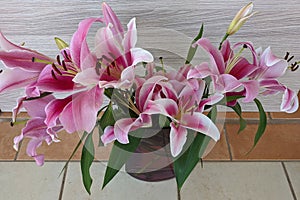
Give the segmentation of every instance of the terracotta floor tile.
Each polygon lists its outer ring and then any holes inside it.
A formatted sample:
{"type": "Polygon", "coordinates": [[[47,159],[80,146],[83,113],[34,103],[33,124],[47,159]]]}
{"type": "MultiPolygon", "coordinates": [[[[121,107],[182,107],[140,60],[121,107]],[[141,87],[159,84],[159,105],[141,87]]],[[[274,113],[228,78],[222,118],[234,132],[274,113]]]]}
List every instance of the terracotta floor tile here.
{"type": "Polygon", "coordinates": [[[300,128],[300,124],[268,124],[267,128],[265,133],[252,152],[247,155],[246,154],[251,148],[253,143],[254,137],[257,129],[257,125],[252,124],[248,124],[246,129],[238,135],[237,132],[239,125],[237,124],[226,124],[226,128],[229,142],[230,144],[233,160],[247,160],[251,159],[256,160],[300,160],[300,136],[299,132],[300,128]]]}
{"type": "Polygon", "coordinates": [[[223,133],[222,131],[220,140],[217,142],[213,141],[215,140],[210,140],[210,143],[209,143],[205,153],[204,152],[204,156],[203,160],[210,160],[208,161],[215,160],[230,160],[230,155],[229,153],[227,144],[226,139],[224,132],[223,133]]]}
{"type": "MultiPolygon", "coordinates": [[[[74,149],[78,143],[81,137],[78,133],[69,134],[64,131],[59,133],[58,132],[59,139],[60,137],[61,142],[55,143],[53,143],[49,146],[44,142],[41,147],[38,148],[38,153],[44,154],[45,156],[45,160],[64,160],[62,161],[68,160],[74,149]]],[[[97,134],[94,134],[95,152],[95,160],[108,160],[111,147],[111,144],[106,147],[98,147],[98,138],[97,134]]],[[[32,158],[26,155],[26,147],[29,140],[25,139],[20,150],[17,160],[32,160],[32,158]]],[[[73,157],[72,160],[78,161],[81,157],[82,148],[83,144],[82,143],[73,157]]]]}
{"type": "Polygon", "coordinates": [[[16,125],[13,127],[10,126],[10,122],[0,122],[0,160],[12,160],[15,158],[16,152],[13,148],[13,138],[21,133],[21,129],[23,128],[23,125],[16,125]]]}
{"type": "MultiPolygon", "coordinates": [[[[257,112],[242,112],[242,117],[246,119],[258,119],[259,117],[259,113],[257,112]]],[[[226,112],[226,118],[229,119],[237,119],[239,118],[238,115],[234,112],[226,112]]]]}
{"type": "MultiPolygon", "coordinates": [[[[12,113],[10,112],[1,112],[0,114],[0,118],[11,118],[12,117],[12,113]]],[[[29,118],[29,116],[26,112],[22,112],[18,114],[18,117],[21,118],[29,118]]]]}

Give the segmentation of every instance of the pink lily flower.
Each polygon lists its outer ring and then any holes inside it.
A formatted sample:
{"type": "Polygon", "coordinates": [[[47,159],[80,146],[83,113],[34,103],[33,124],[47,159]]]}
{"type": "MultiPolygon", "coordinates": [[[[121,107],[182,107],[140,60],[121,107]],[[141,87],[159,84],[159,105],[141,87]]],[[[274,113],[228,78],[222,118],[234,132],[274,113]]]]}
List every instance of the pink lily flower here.
{"type": "Polygon", "coordinates": [[[26,124],[22,131],[20,135],[14,138],[14,148],[18,151],[19,142],[26,138],[30,138],[26,151],[28,155],[35,159],[37,165],[41,166],[44,162],[44,155],[38,154],[36,150],[42,143],[44,140],[49,146],[53,142],[59,142],[56,133],[62,129],[62,127],[58,125],[59,126],[54,126],[50,128],[46,125],[44,121],[46,117],[45,108],[48,103],[54,99],[53,95],[48,95],[48,96],[34,100],[27,101],[23,101],[21,107],[25,108],[31,118],[26,124]]]}
{"type": "Polygon", "coordinates": [[[6,39],[0,31],[0,48],[1,46],[0,55],[0,59],[4,64],[7,68],[0,74],[0,92],[8,91],[14,89],[26,87],[35,83],[40,73],[47,65],[47,63],[33,63],[32,60],[33,57],[43,60],[46,62],[53,62],[54,60],[42,54],[27,48],[14,44],[6,39]]]}
{"type": "Polygon", "coordinates": [[[126,144],[129,142],[128,137],[128,133],[142,127],[151,127],[152,125],[151,115],[144,112],[148,109],[148,105],[151,101],[163,98],[176,99],[177,95],[171,84],[167,82],[167,78],[163,76],[152,76],[154,77],[147,79],[141,87],[137,89],[136,94],[136,114],[139,116],[136,118],[123,118],[116,121],[114,127],[108,126],[104,131],[104,133],[101,138],[101,139],[105,145],[117,139],[120,143],[126,144]]]}
{"type": "Polygon", "coordinates": [[[216,95],[211,97],[204,102],[201,100],[205,85],[203,81],[193,80],[189,80],[185,87],[180,94],[177,102],[172,99],[159,99],[149,102],[148,109],[145,113],[150,114],[156,114],[160,113],[172,119],[171,125],[170,138],[170,142],[171,154],[175,157],[179,155],[186,141],[187,137],[187,131],[188,129],[200,132],[210,137],[216,141],[220,139],[220,134],[218,129],[214,123],[205,115],[202,112],[205,105],[211,105],[220,101],[223,97],[223,95],[216,95]]]}
{"type": "Polygon", "coordinates": [[[205,105],[211,105],[220,101],[223,97],[223,95],[218,95],[212,96],[204,102],[201,102],[202,96],[205,86],[204,82],[200,79],[199,81],[194,79],[195,80],[189,80],[186,84],[186,86],[179,95],[178,100],[174,101],[173,99],[163,98],[157,99],[152,101],[150,100],[148,104],[147,109],[144,113],[149,114],[162,114],[170,118],[172,121],[170,125],[171,126],[170,137],[170,144],[171,154],[175,157],[179,155],[186,141],[187,137],[187,129],[193,130],[207,135],[216,141],[220,139],[220,134],[218,129],[214,123],[205,115],[202,112],[205,105]]]}
{"type": "Polygon", "coordinates": [[[89,85],[97,83],[102,88],[129,88],[133,83],[135,79],[134,67],[139,63],[144,62],[153,62],[153,57],[151,53],[143,49],[135,47],[137,40],[137,34],[135,18],[131,19],[127,26],[127,32],[125,32],[119,20],[115,14],[107,4],[103,3],[102,5],[104,17],[104,22],[106,23],[106,27],[100,28],[96,35],[96,44],[95,53],[98,60],[96,68],[92,69],[92,68],[84,70],[76,75],[74,81],[83,85],[89,85]]]}
{"type": "Polygon", "coordinates": [[[188,78],[204,78],[208,76],[211,76],[214,86],[215,91],[224,94],[224,93],[233,92],[240,87],[244,88],[245,97],[244,102],[248,102],[252,101],[258,94],[259,90],[259,86],[257,81],[253,80],[243,80],[246,78],[257,69],[256,64],[257,61],[256,56],[254,49],[250,43],[239,43],[234,46],[235,49],[238,46],[244,45],[249,48],[253,55],[253,64],[250,63],[244,58],[239,55],[234,55],[233,51],[230,46],[229,42],[227,40],[223,43],[221,51],[212,45],[208,39],[202,38],[195,43],[195,45],[198,45],[204,48],[204,50],[208,52],[210,57],[210,67],[208,63],[203,63],[191,69],[188,74],[188,78]]]}
{"type": "Polygon", "coordinates": [[[296,92],[292,90],[280,83],[277,79],[285,74],[288,67],[287,61],[279,58],[274,55],[269,46],[261,55],[259,59],[259,63],[258,64],[259,68],[251,74],[251,78],[258,81],[260,86],[264,89],[263,94],[266,95],[275,94],[279,92],[283,92],[282,102],[279,110],[289,113],[295,112],[299,106],[299,101],[296,92]]]}

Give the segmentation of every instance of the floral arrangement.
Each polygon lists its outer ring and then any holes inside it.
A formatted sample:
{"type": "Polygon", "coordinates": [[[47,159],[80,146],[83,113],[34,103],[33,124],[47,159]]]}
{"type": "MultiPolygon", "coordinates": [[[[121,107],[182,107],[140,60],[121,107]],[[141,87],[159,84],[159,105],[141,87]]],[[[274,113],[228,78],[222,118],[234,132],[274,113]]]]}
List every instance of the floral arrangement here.
{"type": "Polygon", "coordinates": [[[44,141],[49,145],[53,142],[59,142],[57,132],[64,130],[69,133],[84,132],[81,142],[85,143],[82,150],[81,165],[84,186],[89,193],[92,182],[89,170],[94,158],[94,142],[92,137],[94,128],[99,129],[101,140],[105,145],[114,141],[104,180],[103,187],[115,176],[131,155],[119,155],[116,147],[128,152],[134,152],[143,136],[144,130],[150,127],[163,128],[168,127],[169,131],[170,149],[174,171],[179,189],[200,159],[210,139],[219,141],[220,133],[215,123],[218,104],[234,110],[240,116],[240,132],[246,127],[239,101],[256,103],[260,116],[260,120],[253,146],[254,147],[264,132],[266,125],[266,115],[262,105],[257,98],[258,94],[271,95],[279,92],[283,92],[281,111],[290,113],[298,110],[298,99],[296,93],[278,81],[278,78],[284,75],[287,69],[297,70],[299,61],[289,65],[292,58],[287,54],[285,58],[276,57],[270,49],[255,49],[251,42],[240,42],[231,46],[228,37],[236,33],[249,17],[255,14],[252,10],[253,4],[248,4],[239,11],[229,26],[227,31],[220,44],[216,47],[208,39],[203,37],[204,25],[191,45],[185,63],[178,63],[180,69],[168,71],[163,65],[157,66],[151,53],[144,49],[136,47],[137,38],[136,19],[131,19],[125,31],[118,18],[107,4],[102,3],[103,17],[82,20],[69,45],[61,39],[55,38],[60,54],[54,59],[30,49],[12,43],[0,32],[0,59],[6,67],[0,74],[0,93],[6,92],[18,88],[25,88],[24,95],[18,99],[17,106],[13,109],[12,124],[16,122],[17,114],[24,108],[30,117],[20,135],[14,138],[14,147],[17,151],[20,142],[25,138],[30,138],[27,148],[27,154],[33,158],[39,166],[44,164],[44,156],[37,153],[37,149],[44,141]],[[94,52],[87,43],[87,35],[93,23],[104,24],[96,33],[94,52]],[[210,61],[192,65],[191,62],[198,47],[202,47],[209,55],[210,61]],[[70,93],[64,98],[57,98],[56,93],[70,93]],[[245,50],[251,53],[250,59],[243,56],[245,50]],[[135,73],[137,68],[142,69],[144,74],[135,73]],[[108,98],[109,103],[105,104],[104,98],[108,98]]]}

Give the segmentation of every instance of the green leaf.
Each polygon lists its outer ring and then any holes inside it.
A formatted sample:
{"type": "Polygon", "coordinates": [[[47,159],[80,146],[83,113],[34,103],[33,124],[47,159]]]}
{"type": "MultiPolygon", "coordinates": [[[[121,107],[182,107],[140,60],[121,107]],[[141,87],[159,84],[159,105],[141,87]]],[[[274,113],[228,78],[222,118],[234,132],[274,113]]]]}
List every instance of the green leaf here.
{"type": "Polygon", "coordinates": [[[91,194],[90,189],[93,181],[90,174],[90,168],[94,159],[94,145],[92,135],[92,133],[90,133],[87,137],[85,141],[85,143],[82,150],[81,161],[81,168],[83,183],[86,190],[89,194],[91,194]]]}
{"type": "Polygon", "coordinates": [[[238,133],[239,133],[245,129],[247,125],[247,122],[243,119],[242,114],[242,110],[240,104],[237,102],[235,106],[230,106],[230,108],[232,108],[239,117],[240,127],[238,131],[238,133]]]}
{"type": "MultiPolygon", "coordinates": [[[[112,103],[109,103],[109,104],[102,116],[98,121],[98,125],[100,137],[98,138],[101,138],[101,134],[102,136],[104,130],[107,126],[111,126],[114,125],[115,121],[113,114],[113,112],[112,103]]],[[[99,141],[99,145],[97,146],[101,146],[102,144],[101,139],[99,141]]]]}
{"type": "Polygon", "coordinates": [[[259,140],[261,138],[265,131],[267,123],[267,117],[262,105],[258,99],[254,99],[255,102],[257,106],[259,111],[260,119],[257,131],[254,139],[254,143],[253,148],[255,147],[259,140]]]}
{"type": "Polygon", "coordinates": [[[54,38],[57,46],[59,50],[60,50],[64,49],[69,46],[66,42],[61,39],[57,37],[54,38]]]}
{"type": "MultiPolygon", "coordinates": [[[[113,147],[111,151],[110,156],[106,170],[104,179],[102,189],[108,184],[119,171],[126,162],[131,155],[136,149],[139,144],[141,138],[134,137],[129,135],[129,143],[127,144],[122,144],[117,141],[115,141],[113,147]]],[[[140,135],[143,134],[143,129],[139,129],[131,133],[140,135]]]]}
{"type": "Polygon", "coordinates": [[[192,60],[197,50],[197,45],[194,49],[193,44],[201,38],[202,38],[203,34],[204,26],[204,24],[202,24],[199,32],[197,36],[195,37],[190,46],[186,60],[185,64],[190,64],[190,63],[192,60]]]}
{"type": "MultiPolygon", "coordinates": [[[[177,185],[180,191],[184,183],[192,171],[199,161],[205,150],[211,138],[201,133],[197,133],[195,137],[193,133],[193,131],[188,130],[188,140],[193,140],[193,141],[186,151],[183,152],[174,162],[174,170],[176,177],[177,185]]],[[[189,145],[189,142],[187,140],[186,145],[189,145]]]]}

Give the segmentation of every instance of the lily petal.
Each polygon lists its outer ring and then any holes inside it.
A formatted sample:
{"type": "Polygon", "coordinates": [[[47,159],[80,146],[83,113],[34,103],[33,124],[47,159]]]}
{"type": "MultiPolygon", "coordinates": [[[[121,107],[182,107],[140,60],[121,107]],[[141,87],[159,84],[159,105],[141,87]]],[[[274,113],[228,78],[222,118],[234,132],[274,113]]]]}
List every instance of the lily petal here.
{"type": "Polygon", "coordinates": [[[197,112],[194,112],[193,115],[189,114],[190,113],[183,114],[182,118],[181,119],[181,126],[204,134],[210,137],[216,141],[218,141],[220,138],[220,134],[218,129],[214,123],[205,115],[201,113],[197,112]]]}
{"type": "Polygon", "coordinates": [[[114,132],[114,127],[112,126],[107,126],[104,130],[104,132],[102,136],[101,137],[101,141],[102,141],[104,145],[106,145],[114,141],[115,139],[116,141],[116,138],[114,132]]]}
{"type": "Polygon", "coordinates": [[[170,126],[171,126],[170,137],[170,148],[172,156],[175,157],[179,155],[182,150],[183,147],[187,139],[187,129],[179,125],[177,126],[173,123],[171,123],[170,126]]]}
{"type": "Polygon", "coordinates": [[[299,100],[297,96],[297,93],[288,88],[285,89],[282,99],[282,103],[280,109],[282,111],[284,111],[288,113],[292,113],[296,111],[298,111],[297,110],[299,106],[299,100]]]}
{"type": "Polygon", "coordinates": [[[15,68],[11,69],[7,68],[0,74],[0,93],[14,89],[25,87],[33,83],[37,80],[39,73],[37,72],[30,72],[19,68],[15,68]]]}
{"type": "Polygon", "coordinates": [[[198,45],[204,48],[209,54],[211,62],[212,68],[213,66],[212,71],[216,74],[223,74],[225,71],[225,66],[223,57],[220,51],[214,46],[213,46],[209,40],[205,38],[201,38],[195,43],[198,45]]]}
{"type": "Polygon", "coordinates": [[[78,67],[81,67],[80,62],[81,55],[85,55],[90,54],[87,52],[82,52],[82,50],[83,50],[87,51],[88,47],[87,49],[86,39],[88,32],[93,23],[98,21],[102,23],[102,19],[100,18],[88,18],[80,22],[77,30],[73,35],[70,44],[70,52],[72,59],[78,67]],[[83,49],[80,47],[84,46],[84,48],[83,49]]]}

